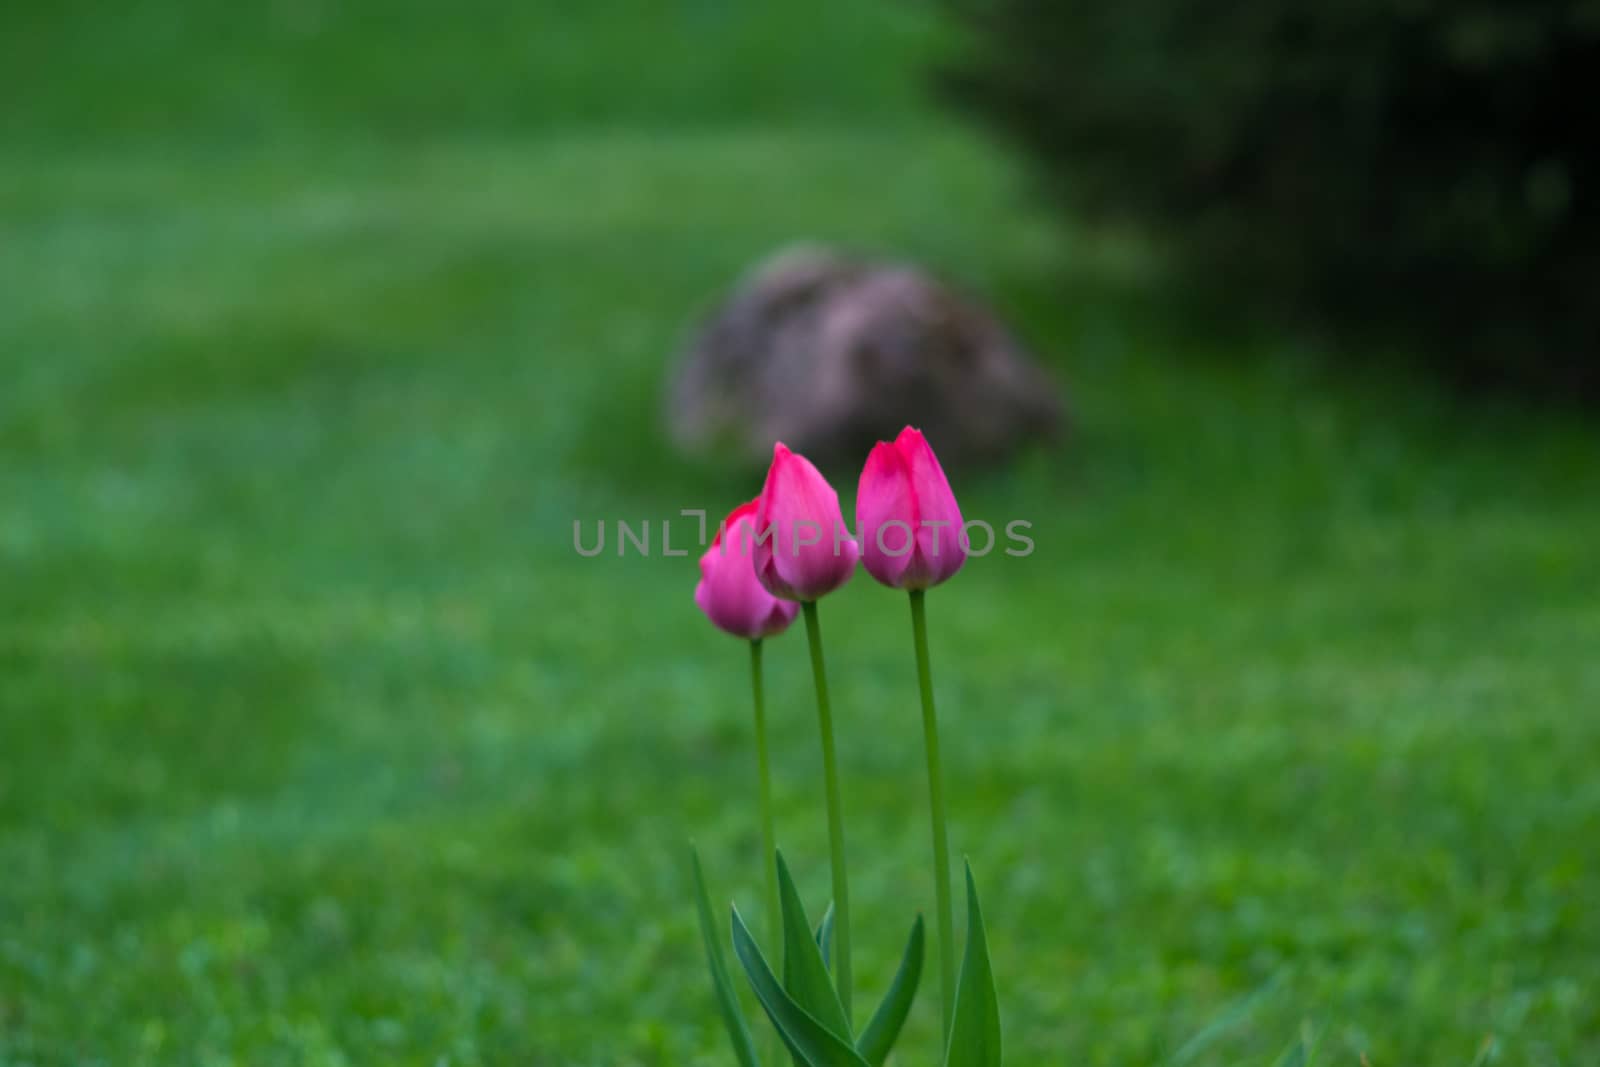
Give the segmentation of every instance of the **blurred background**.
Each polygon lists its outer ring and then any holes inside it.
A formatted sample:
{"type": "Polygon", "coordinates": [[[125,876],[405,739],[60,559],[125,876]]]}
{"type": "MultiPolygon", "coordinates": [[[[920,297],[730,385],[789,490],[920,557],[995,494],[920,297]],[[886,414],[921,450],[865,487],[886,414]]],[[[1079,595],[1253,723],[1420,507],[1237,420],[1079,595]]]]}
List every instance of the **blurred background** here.
{"type": "MultiPolygon", "coordinates": [[[[1584,403],[1596,386],[1596,4],[1197,4],[601,3],[21,2],[0,13],[0,995],[0,1062],[11,1064],[712,1064],[729,1062],[703,966],[682,845],[696,838],[718,895],[760,899],[744,652],[693,610],[694,558],[574,554],[571,524],[722,513],[759,489],[749,470],[667,448],[662,399],[690,329],[752,262],[797,239],[920,263],[991,305],[1061,385],[1070,432],[956,479],[967,517],[1032,522],[1033,556],[977,560],[929,600],[956,849],[980,871],[1012,1063],[1221,1064],[1262,1058],[1313,1026],[1330,1062],[1580,1064],[1600,1060],[1600,776],[1600,436],[1584,403]]],[[[884,986],[911,907],[929,907],[915,690],[902,601],[861,577],[826,604],[854,879],[858,985],[884,986]]],[[[802,641],[791,635],[768,649],[781,838],[812,901],[828,892],[818,761],[802,641]]],[[[922,997],[904,1047],[933,1041],[936,998],[922,997]]],[[[831,469],[850,509],[855,470],[831,469]]]]}

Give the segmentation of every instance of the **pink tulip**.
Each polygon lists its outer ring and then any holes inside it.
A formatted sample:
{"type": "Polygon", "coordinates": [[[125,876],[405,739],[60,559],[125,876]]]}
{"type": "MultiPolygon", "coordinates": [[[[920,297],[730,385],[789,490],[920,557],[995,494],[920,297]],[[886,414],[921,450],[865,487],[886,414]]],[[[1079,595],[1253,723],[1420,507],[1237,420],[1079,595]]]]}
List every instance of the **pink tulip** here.
{"type": "Polygon", "coordinates": [[[860,551],[845,525],[836,492],[811,463],[779,442],[759,499],[755,522],[759,533],[754,550],[754,567],[761,584],[774,595],[788,600],[813,601],[845,584],[852,577],[860,551]]]}
{"type": "Polygon", "coordinates": [[[787,629],[798,613],[798,604],[776,598],[757,581],[752,558],[757,501],[753,500],[736,508],[728,515],[711,546],[700,559],[701,578],[695,589],[695,602],[713,624],[731,635],[753,640],[777,635],[787,629]]]}
{"type": "Polygon", "coordinates": [[[954,575],[965,562],[966,552],[962,542],[963,519],[949,483],[934,452],[919,431],[907,425],[893,443],[879,442],[870,454],[860,477],[857,501],[857,531],[862,539],[862,559],[871,576],[889,587],[914,590],[936,586],[954,575]]]}

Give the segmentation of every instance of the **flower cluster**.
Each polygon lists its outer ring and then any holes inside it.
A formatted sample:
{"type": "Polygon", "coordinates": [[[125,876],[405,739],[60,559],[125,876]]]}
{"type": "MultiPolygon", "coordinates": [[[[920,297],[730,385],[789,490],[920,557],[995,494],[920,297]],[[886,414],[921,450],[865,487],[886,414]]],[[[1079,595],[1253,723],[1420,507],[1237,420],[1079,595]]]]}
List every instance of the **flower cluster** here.
{"type": "Polygon", "coordinates": [[[870,454],[860,477],[856,513],[860,544],[845,525],[837,493],[810,461],[778,442],[761,495],[729,512],[700,562],[701,580],[694,591],[697,605],[716,626],[735,636],[751,639],[779,634],[794,619],[800,602],[814,601],[848,583],[859,560],[880,583],[895,589],[924,590],[952,578],[966,560],[961,511],[935,453],[919,431],[907,426],[894,442],[880,442],[870,454]]]}
{"type": "MultiPolygon", "coordinates": [[[[1000,1062],[999,1014],[978,899],[970,868],[966,872],[968,934],[959,977],[956,973],[949,859],[937,727],[926,634],[925,592],[956,575],[967,559],[960,509],[934,451],[920,432],[908,426],[893,442],[878,443],[859,476],[855,535],[846,527],[836,491],[809,461],[778,442],[760,497],[732,510],[701,560],[695,602],[715,626],[750,643],[762,838],[767,857],[769,948],[782,947],[782,978],[776,975],[736,907],[730,918],[733,950],[787,1054],[801,1067],[881,1067],[910,1012],[921,975],[925,935],[920,915],[914,922],[895,978],[868,1022],[857,1029],[853,1007],[851,925],[842,800],[817,601],[850,581],[859,561],[880,584],[909,593],[927,761],[941,976],[942,1057],[945,1067],[996,1067],[1000,1062]],[[819,927],[813,929],[774,837],[762,667],[762,642],[785,631],[797,615],[804,615],[816,697],[834,897],[819,927]]],[[[730,983],[697,855],[692,857],[707,957],[723,1018],[740,1064],[752,1067],[760,1061],[730,983]]]]}

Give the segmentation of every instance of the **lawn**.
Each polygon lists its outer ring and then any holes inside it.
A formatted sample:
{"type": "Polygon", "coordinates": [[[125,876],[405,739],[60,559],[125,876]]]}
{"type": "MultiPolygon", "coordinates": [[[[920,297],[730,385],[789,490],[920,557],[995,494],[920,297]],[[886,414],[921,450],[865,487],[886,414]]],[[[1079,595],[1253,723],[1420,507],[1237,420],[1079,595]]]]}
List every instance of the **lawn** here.
{"type": "MultiPolygon", "coordinates": [[[[917,87],[943,36],[910,8],[595,5],[584,13],[277,4],[246,12],[189,0],[108,14],[79,3],[21,9],[0,50],[15,83],[0,119],[0,1064],[725,1064],[727,1055],[700,953],[683,847],[696,838],[718,892],[757,909],[760,889],[743,651],[693,610],[694,559],[575,555],[571,524],[720,512],[757,491],[759,474],[676,460],[662,445],[658,394],[684,330],[740,269],[783,241],[815,237],[922,259],[995,301],[1063,379],[1075,422],[1061,448],[955,481],[968,516],[1033,522],[1034,556],[977,560],[929,601],[957,853],[969,854],[982,881],[1011,1064],[1260,1063],[1309,1026],[1332,1064],[1470,1064],[1490,1034],[1502,1064],[1600,1062],[1600,434],[1575,420],[1450,399],[1399,374],[1342,372],[1328,347],[1282,327],[1220,322],[1186,312],[1150,248],[1114,233],[1049,225],[996,148],[933,110],[917,87]]],[[[850,830],[859,985],[882,988],[913,907],[928,908],[920,739],[904,603],[862,577],[824,604],[850,830]]],[[[827,853],[804,642],[793,634],[769,648],[780,835],[810,901],[827,895],[827,853]]],[[[902,1045],[919,1064],[939,1025],[927,990],[902,1045]]]]}

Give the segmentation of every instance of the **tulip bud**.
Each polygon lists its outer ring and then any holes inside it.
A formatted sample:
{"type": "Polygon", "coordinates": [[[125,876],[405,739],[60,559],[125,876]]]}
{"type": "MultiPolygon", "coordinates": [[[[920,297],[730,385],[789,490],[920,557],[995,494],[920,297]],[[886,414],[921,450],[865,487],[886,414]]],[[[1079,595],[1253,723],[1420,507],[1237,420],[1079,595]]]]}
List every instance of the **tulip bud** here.
{"type": "Polygon", "coordinates": [[[728,515],[711,546],[700,559],[701,578],[695,589],[695,602],[713,624],[731,635],[752,640],[778,635],[791,624],[799,610],[798,604],[776,598],[765,589],[756,577],[752,556],[757,502],[753,500],[736,508],[728,515]]]}
{"type": "Polygon", "coordinates": [[[907,425],[893,443],[879,442],[868,457],[860,478],[857,501],[857,530],[862,539],[861,557],[869,573],[883,585],[901,589],[927,589],[952,577],[963,565],[967,556],[962,540],[963,519],[949,483],[934,452],[919,431],[907,425]]]}
{"type": "Polygon", "coordinates": [[[845,525],[836,492],[810,462],[779,443],[775,445],[773,459],[757,506],[754,567],[761,584],[774,595],[788,600],[813,601],[847,583],[853,574],[860,551],[845,525]]]}

